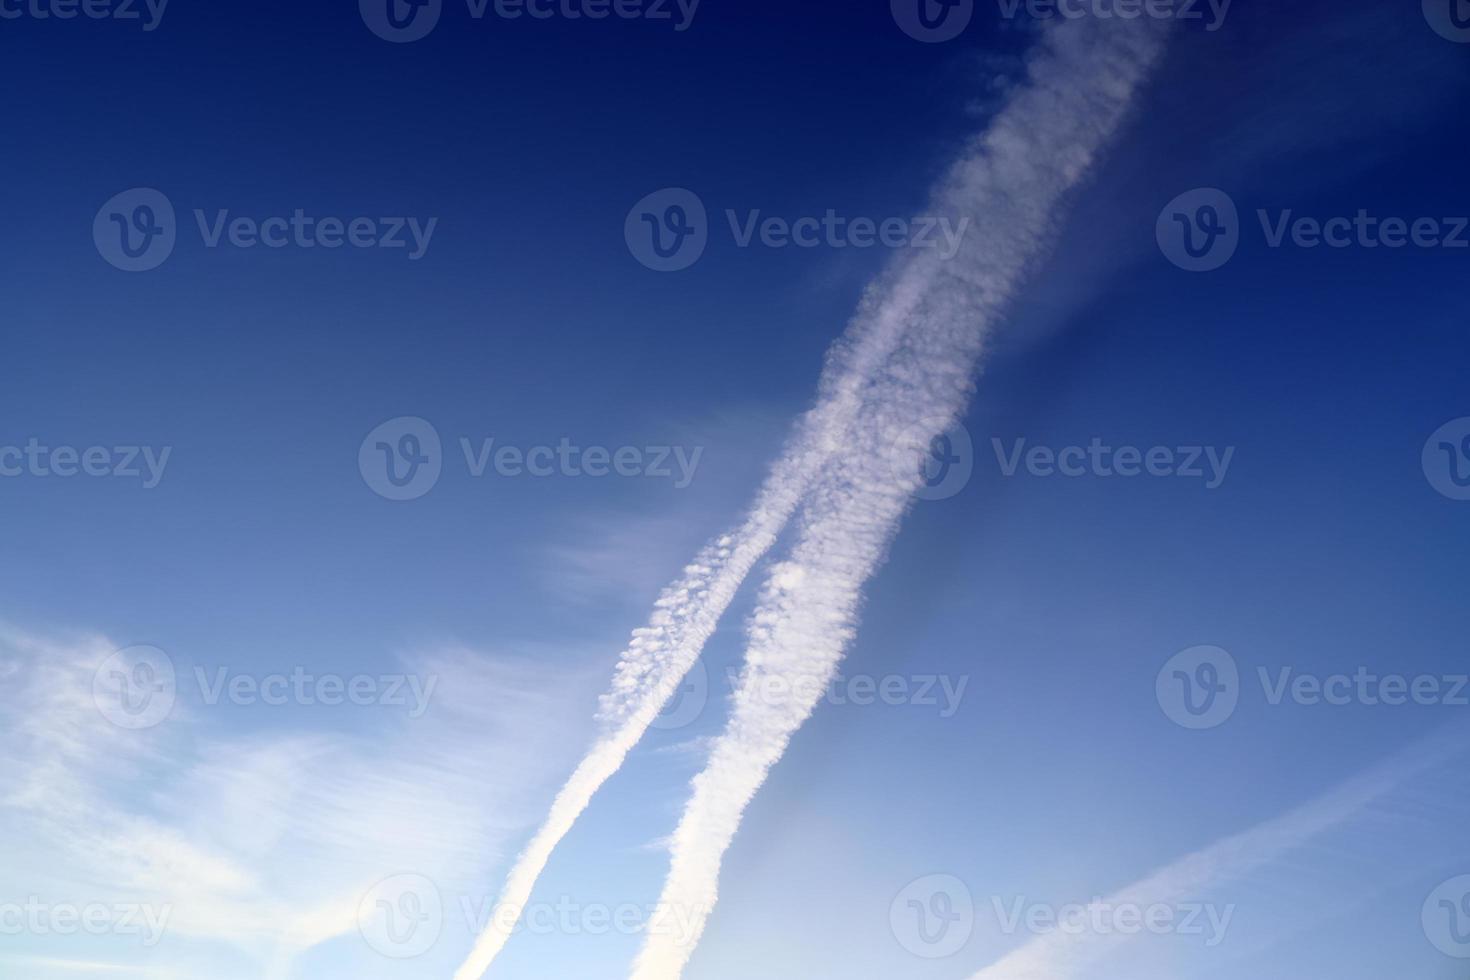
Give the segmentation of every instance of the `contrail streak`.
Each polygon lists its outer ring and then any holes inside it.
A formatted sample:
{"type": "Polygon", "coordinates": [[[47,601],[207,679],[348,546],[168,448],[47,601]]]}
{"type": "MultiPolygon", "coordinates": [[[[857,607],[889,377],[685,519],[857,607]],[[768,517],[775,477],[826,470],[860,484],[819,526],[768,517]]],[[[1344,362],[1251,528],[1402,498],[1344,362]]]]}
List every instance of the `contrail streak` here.
{"type": "Polygon", "coordinates": [[[951,425],[968,401],[984,339],[1051,237],[1057,210],[1119,125],[1163,43],[1163,29],[1156,24],[1080,22],[1047,31],[1025,82],[966,158],[953,169],[935,197],[942,212],[968,218],[982,232],[948,262],[929,256],[916,258],[894,284],[909,311],[901,342],[869,387],[843,452],[832,456],[805,498],[800,533],[789,560],[773,568],[751,620],[746,666],[734,697],[729,726],[716,742],[672,840],[672,868],[632,973],[633,980],[670,980],[681,976],[717,899],[719,867],[747,806],[830,682],[855,628],[861,588],[880,563],[920,480],[918,452],[951,425]]]}
{"type": "MultiPolygon", "coordinates": [[[[1465,753],[1465,730],[1461,727],[1418,743],[1390,760],[1344,783],[1324,795],[1278,817],[1187,856],[1103,900],[1105,905],[1144,907],[1196,899],[1208,889],[1224,881],[1239,879],[1324,833],[1360,815],[1368,807],[1424,771],[1444,766],[1465,753]]],[[[1106,934],[1071,934],[1058,930],[1029,943],[972,976],[971,980],[1067,980],[1115,947],[1135,937],[1115,932],[1106,934]]]]}
{"type": "Polygon", "coordinates": [[[593,795],[617,770],[682,683],[751,568],[772,547],[819,471],[846,443],[866,393],[878,371],[891,358],[914,321],[912,316],[940,269],[931,259],[902,262],[866,294],[855,318],[827,354],[815,404],[799,421],[781,456],[768,475],[742,525],[705,546],[677,580],[663,590],[647,625],[635,631],[619,662],[611,688],[602,698],[599,713],[605,728],[553,801],[548,817],[511,869],[487,928],[455,975],[455,980],[479,980],[506,944],[551,854],[589,804],[593,795]]]}

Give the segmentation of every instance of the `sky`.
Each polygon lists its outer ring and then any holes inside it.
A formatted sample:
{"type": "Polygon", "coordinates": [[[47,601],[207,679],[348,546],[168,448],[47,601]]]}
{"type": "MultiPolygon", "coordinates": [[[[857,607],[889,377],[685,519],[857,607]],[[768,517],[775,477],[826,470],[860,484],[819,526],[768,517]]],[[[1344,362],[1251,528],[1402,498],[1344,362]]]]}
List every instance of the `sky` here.
{"type": "Polygon", "coordinates": [[[0,395],[0,733],[0,976],[395,980],[455,976],[568,777],[621,725],[654,707],[554,849],[489,977],[888,978],[1008,980],[1461,977],[1470,958],[1467,617],[1461,570],[1470,532],[1470,406],[1462,283],[1470,249],[1463,115],[1470,82],[1470,9],[1434,1],[1193,5],[1194,17],[1065,17],[1042,3],[564,3],[515,5],[90,3],[0,0],[0,72],[10,93],[3,139],[6,381],[0,395]],[[659,611],[709,615],[711,635],[674,644],[659,611]],[[799,676],[815,684],[808,706],[781,686],[799,676]]]}

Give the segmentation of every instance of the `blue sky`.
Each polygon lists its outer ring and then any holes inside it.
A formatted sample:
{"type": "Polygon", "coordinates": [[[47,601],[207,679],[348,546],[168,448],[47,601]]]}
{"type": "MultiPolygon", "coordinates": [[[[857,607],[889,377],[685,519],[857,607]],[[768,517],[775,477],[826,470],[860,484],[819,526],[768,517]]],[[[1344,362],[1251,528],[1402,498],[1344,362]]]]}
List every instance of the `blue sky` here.
{"type": "MultiPolygon", "coordinates": [[[[0,764],[0,974],[21,976],[450,977],[518,855],[599,728],[595,713],[630,634],[705,542],[737,525],[815,394],[824,359],[873,281],[921,249],[739,246],[728,217],[907,219],[934,207],[934,186],[1027,87],[1023,66],[1055,26],[981,2],[957,38],[926,44],[905,33],[889,4],[700,4],[690,20],[480,18],[450,0],[432,34],[401,45],[374,36],[353,3],[214,9],[177,1],[157,23],[20,16],[0,22],[10,101],[4,184],[7,372],[0,447],[94,448],[139,476],[46,476],[28,462],[2,477],[1,725],[13,749],[0,764]],[[376,235],[437,219],[422,248],[208,247],[193,213],[369,220],[376,235]],[[682,272],[646,269],[624,233],[631,207],[666,188],[688,188],[707,211],[709,247],[682,272]],[[157,188],[175,210],[176,246],[156,269],[128,273],[109,263],[92,225],[133,220],[131,189],[157,188]],[[412,958],[372,913],[407,877],[434,883],[437,940],[412,958]],[[440,440],[438,481],[413,500],[389,500],[371,462],[429,430],[440,440]],[[167,717],[117,716],[108,683],[144,664],[176,673],[167,717]],[[522,454],[568,447],[549,477],[471,470],[487,439],[522,454]],[[31,909],[105,909],[98,936],[6,924],[31,909]],[[119,924],[124,909],[168,915],[156,943],[119,924]],[[628,475],[588,475],[587,449],[624,454],[628,475]]],[[[871,579],[833,689],[792,737],[724,852],[717,905],[684,972],[689,978],[780,977],[1453,977],[1470,951],[1464,840],[1464,712],[1449,693],[1466,670],[1462,565],[1470,510],[1437,454],[1470,433],[1466,392],[1462,286],[1469,249],[1273,246],[1261,219],[1428,218],[1447,236],[1470,211],[1462,170],[1468,47],[1435,33],[1418,4],[1312,3],[1284,11],[1239,3],[1219,26],[1179,25],[1078,186],[1040,217],[1048,232],[986,336],[984,366],[963,417],[974,475],[949,497],[916,501],[871,579]],[[1106,899],[1231,916],[1221,937],[1007,929],[999,912],[1106,899]],[[1184,457],[1231,451],[1220,477],[1056,475],[1004,459],[1022,445],[1056,452],[1094,441],[1184,457]],[[1208,273],[1177,268],[1155,235],[1175,199],[1201,187],[1221,190],[1238,210],[1236,252],[1208,273]],[[1203,645],[1229,653],[1238,706],[1211,728],[1177,725],[1170,658],[1203,645]],[[1435,704],[1271,702],[1269,679],[1365,674],[1434,679],[1435,704]],[[967,895],[974,906],[933,945],[912,927],[967,895]],[[900,696],[852,703],[888,678],[900,696]]],[[[708,703],[674,702],[555,850],[533,898],[552,922],[514,935],[488,977],[626,976],[645,941],[638,928],[598,929],[597,915],[658,902],[691,786],[724,731],[750,620],[821,514],[810,500],[729,605],[696,670],[708,703]]],[[[860,464],[873,435],[855,429],[836,446],[832,472],[860,464]]],[[[976,209],[966,246],[1009,240],[976,209]]]]}

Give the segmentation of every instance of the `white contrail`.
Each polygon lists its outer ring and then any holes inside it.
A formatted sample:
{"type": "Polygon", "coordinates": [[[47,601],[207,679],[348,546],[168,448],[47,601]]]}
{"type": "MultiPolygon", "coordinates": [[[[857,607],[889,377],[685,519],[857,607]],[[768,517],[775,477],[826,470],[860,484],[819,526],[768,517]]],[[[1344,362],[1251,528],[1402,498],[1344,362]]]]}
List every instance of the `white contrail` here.
{"type": "Polygon", "coordinates": [[[782,454],[769,473],[742,525],[707,545],[674,583],[663,590],[647,625],[635,631],[618,664],[610,690],[601,699],[600,715],[605,729],[557,795],[546,820],[511,869],[489,923],[468,958],[455,973],[455,980],[479,980],[508,941],[550,856],[604,782],[614,774],[683,681],[751,568],[773,545],[819,471],[846,443],[868,388],[881,367],[888,362],[914,323],[914,312],[941,270],[928,252],[897,263],[881,281],[868,289],[853,321],[828,352],[814,405],[799,421],[782,454]]]}
{"type": "Polygon", "coordinates": [[[936,196],[943,211],[971,219],[980,232],[950,260],[922,259],[924,290],[906,304],[911,311],[901,344],[874,380],[842,452],[832,457],[805,499],[799,538],[788,561],[774,567],[752,618],[746,666],[734,698],[728,728],[716,742],[672,840],[671,871],[632,974],[633,980],[671,980],[680,976],[716,902],[720,864],[748,804],[830,682],[854,628],[862,585],[878,566],[920,479],[919,454],[964,410],[985,336],[1050,238],[1058,205],[1083,176],[1119,124],[1164,40],[1158,24],[1082,22],[1047,31],[1025,82],[966,159],[953,169],[936,196]]]}
{"type": "MultiPolygon", "coordinates": [[[[1418,743],[1390,760],[1338,786],[1325,795],[1247,831],[1222,840],[1185,857],[1103,900],[1102,905],[1145,908],[1199,899],[1205,891],[1225,881],[1239,879],[1359,815],[1374,803],[1424,771],[1444,766],[1463,755],[1467,745],[1462,727],[1418,743]]],[[[1121,932],[1087,933],[1058,930],[1030,942],[974,975],[970,980],[1067,980],[1119,945],[1136,937],[1121,932]]]]}

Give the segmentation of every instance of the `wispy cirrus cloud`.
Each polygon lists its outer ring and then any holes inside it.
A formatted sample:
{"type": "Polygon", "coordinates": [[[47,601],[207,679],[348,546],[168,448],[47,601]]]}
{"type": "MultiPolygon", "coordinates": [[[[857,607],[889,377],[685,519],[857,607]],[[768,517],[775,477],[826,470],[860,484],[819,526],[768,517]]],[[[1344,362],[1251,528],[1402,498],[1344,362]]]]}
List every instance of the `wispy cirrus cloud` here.
{"type": "Polygon", "coordinates": [[[145,908],[164,921],[163,941],[143,951],[122,938],[104,948],[118,955],[95,958],[73,955],[64,935],[23,936],[10,946],[14,964],[23,956],[50,971],[170,974],[205,945],[220,976],[235,962],[241,976],[291,976],[292,962],[307,950],[340,937],[359,943],[359,904],[376,882],[410,870],[448,888],[468,888],[525,818],[528,792],[545,779],[536,757],[554,758],[561,727],[549,724],[580,694],[561,671],[451,648],[409,658],[409,670],[441,679],[432,708],[416,719],[384,715],[369,727],[260,733],[209,715],[206,707],[181,700],[168,720],[145,730],[126,730],[113,724],[94,700],[93,676],[118,645],[101,636],[43,637],[7,628],[0,632],[0,666],[9,690],[0,708],[0,733],[10,749],[0,764],[0,857],[8,872],[0,902],[145,908]]]}
{"type": "Polygon", "coordinates": [[[637,980],[670,980],[681,975],[717,901],[720,864],[752,799],[798,729],[809,717],[855,633],[862,588],[881,562],[919,482],[921,453],[963,412],[984,342],[1029,272],[1044,254],[1066,196],[1080,183],[1121,122],[1161,48],[1164,34],[1157,25],[1107,26],[1080,24],[1046,32],[1024,83],[935,194],[937,212],[969,218],[979,230],[951,260],[919,256],[881,284],[870,299],[902,324],[895,351],[873,370],[860,395],[855,424],[823,433],[827,441],[843,441],[803,497],[798,534],[789,559],[773,567],[750,623],[747,660],[725,733],[718,738],[671,842],[672,865],[657,908],[669,921],[655,917],[631,974],[637,980]],[[770,696],[772,677],[781,679],[781,697],[770,696]],[[675,916],[693,922],[692,928],[672,928],[675,916]]]}
{"type": "MultiPolygon", "coordinates": [[[[1396,753],[1392,757],[1283,814],[1186,855],[1100,900],[1101,907],[1150,908],[1200,902],[1218,894],[1228,885],[1254,878],[1265,884],[1272,899],[1262,898],[1258,905],[1269,908],[1286,896],[1290,908],[1287,915],[1255,917],[1270,923],[1263,931],[1279,930],[1285,922],[1299,927],[1311,918],[1302,911],[1342,903],[1350,890],[1362,897],[1388,885],[1393,874],[1428,872],[1455,855],[1430,844],[1414,853],[1413,849],[1376,847],[1371,853],[1360,847],[1345,849],[1340,864],[1367,864],[1347,881],[1324,882],[1314,889],[1286,859],[1328,835],[1353,831],[1377,841],[1400,839],[1412,843],[1416,833],[1423,834],[1414,815],[1427,784],[1452,787],[1431,824],[1444,827],[1460,826],[1470,808],[1470,791],[1461,775],[1470,745],[1464,726],[1455,726],[1396,753]],[[1376,863],[1386,849],[1396,867],[1384,868],[1376,863]]],[[[1056,930],[1035,938],[975,974],[970,980],[1071,980],[1086,976],[1109,957],[1148,938],[1145,932],[1056,930]]],[[[1470,851],[1463,843],[1457,853],[1470,851]]]]}

